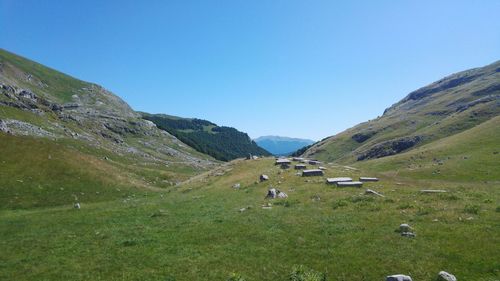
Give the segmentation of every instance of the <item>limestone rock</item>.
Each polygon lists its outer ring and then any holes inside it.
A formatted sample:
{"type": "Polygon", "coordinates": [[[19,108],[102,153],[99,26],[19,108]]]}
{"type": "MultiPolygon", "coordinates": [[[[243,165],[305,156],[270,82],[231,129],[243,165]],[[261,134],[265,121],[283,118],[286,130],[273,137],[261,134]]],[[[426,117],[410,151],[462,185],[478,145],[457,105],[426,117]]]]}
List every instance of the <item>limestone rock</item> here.
{"type": "Polygon", "coordinates": [[[388,276],[386,277],[386,281],[412,281],[412,279],[411,277],[406,275],[398,274],[399,275],[394,275],[388,276]]]}
{"type": "Polygon", "coordinates": [[[437,280],[440,281],[457,281],[457,278],[453,275],[447,272],[443,271],[442,271],[440,272],[439,272],[437,280]]]}

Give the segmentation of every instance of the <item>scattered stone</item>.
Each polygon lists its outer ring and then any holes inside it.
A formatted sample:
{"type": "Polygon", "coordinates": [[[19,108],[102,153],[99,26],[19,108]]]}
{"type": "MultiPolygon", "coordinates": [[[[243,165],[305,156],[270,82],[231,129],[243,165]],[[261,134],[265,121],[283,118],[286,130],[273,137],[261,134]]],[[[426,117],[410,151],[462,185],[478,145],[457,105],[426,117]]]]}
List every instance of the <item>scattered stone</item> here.
{"type": "Polygon", "coordinates": [[[445,193],[448,191],[444,190],[422,190],[419,192],[424,193],[445,193]]]}
{"type": "Polygon", "coordinates": [[[410,232],[412,229],[409,224],[408,224],[404,223],[406,224],[401,224],[399,227],[399,232],[403,233],[404,232],[410,232]]]}
{"type": "Polygon", "coordinates": [[[79,204],[78,202],[74,204],[74,208],[76,209],[80,209],[81,207],[80,202],[79,204]]]}
{"type": "Polygon", "coordinates": [[[304,170],[302,173],[302,175],[303,177],[308,176],[323,176],[324,174],[322,170],[316,169],[312,169],[308,170],[304,170]]]}
{"type": "Polygon", "coordinates": [[[412,281],[412,278],[410,276],[399,274],[395,275],[388,276],[386,277],[386,281],[412,281]]]}
{"type": "Polygon", "coordinates": [[[382,197],[386,197],[385,196],[373,190],[369,189],[368,188],[365,192],[365,194],[371,194],[382,197]]]}
{"type": "Polygon", "coordinates": [[[405,237],[409,237],[412,238],[416,237],[416,234],[412,232],[403,232],[402,231],[401,236],[405,237]]]}
{"type": "Polygon", "coordinates": [[[277,197],[280,198],[285,199],[283,198],[288,198],[288,195],[286,193],[279,191],[278,190],[278,194],[277,197]]]}
{"type": "Polygon", "coordinates": [[[269,189],[267,194],[266,197],[266,198],[270,198],[273,199],[277,197],[277,195],[278,191],[274,188],[270,188],[272,189],[269,189]]]}
{"type": "Polygon", "coordinates": [[[453,275],[449,273],[444,271],[440,271],[438,275],[437,281],[457,281],[457,278],[453,275]]]}
{"type": "Polygon", "coordinates": [[[271,209],[272,208],[272,204],[268,202],[269,203],[267,203],[263,205],[262,204],[262,209],[271,209]]]}
{"type": "Polygon", "coordinates": [[[317,168],[321,170],[325,170],[328,168],[321,166],[317,168]]]}
{"type": "Polygon", "coordinates": [[[233,189],[239,189],[241,187],[240,183],[237,183],[233,185],[233,189]]]}
{"type": "Polygon", "coordinates": [[[312,201],[317,202],[321,200],[320,196],[316,194],[311,197],[312,201]]]}
{"type": "Polygon", "coordinates": [[[252,208],[250,207],[252,206],[249,206],[239,209],[239,212],[244,212],[252,208]]]}
{"type": "Polygon", "coordinates": [[[363,183],[358,181],[354,181],[352,182],[338,182],[337,185],[339,187],[362,187],[363,183]]]}
{"type": "Polygon", "coordinates": [[[359,181],[366,182],[375,182],[379,181],[379,179],[375,177],[361,177],[360,176],[359,181]]]}
{"type": "Polygon", "coordinates": [[[352,178],[348,177],[338,177],[336,178],[327,178],[326,181],[327,184],[337,184],[339,182],[352,182],[352,178]]]}
{"type": "Polygon", "coordinates": [[[263,174],[261,176],[260,174],[260,179],[261,183],[262,181],[266,181],[269,180],[269,176],[264,174],[263,174]]]}

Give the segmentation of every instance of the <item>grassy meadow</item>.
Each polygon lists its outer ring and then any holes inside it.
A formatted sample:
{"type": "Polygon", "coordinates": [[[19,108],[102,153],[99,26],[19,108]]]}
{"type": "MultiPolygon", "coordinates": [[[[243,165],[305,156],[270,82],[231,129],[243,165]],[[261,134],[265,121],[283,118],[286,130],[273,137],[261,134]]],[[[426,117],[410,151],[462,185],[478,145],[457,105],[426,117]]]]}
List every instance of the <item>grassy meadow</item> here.
{"type": "Polygon", "coordinates": [[[5,208],[0,211],[0,280],[227,280],[231,276],[240,276],[245,280],[289,280],[294,266],[300,265],[326,274],[327,280],[384,280],[386,275],[399,273],[411,275],[414,280],[434,280],[440,270],[451,272],[461,280],[494,281],[500,277],[500,186],[499,182],[462,182],[394,177],[332,164],[327,165],[326,176],[381,176],[381,182],[368,183],[362,188],[339,188],[324,184],[324,177],[299,177],[293,169],[284,171],[274,166],[274,159],[267,158],[256,160],[237,160],[199,176],[169,191],[137,190],[117,199],[100,202],[81,202],[82,208],[78,210],[69,205],[14,210],[5,208]],[[417,238],[405,238],[395,231],[401,223],[409,223],[417,234],[417,238]],[[289,194],[287,199],[264,199],[270,185],[289,194]],[[420,194],[420,189],[448,189],[446,194],[420,194]],[[383,198],[363,194],[367,187],[387,196],[383,198]],[[258,183],[260,173],[269,174],[269,182],[258,183]],[[272,203],[272,209],[261,208],[266,203],[272,203]],[[240,182],[240,189],[231,188],[240,182]]]}

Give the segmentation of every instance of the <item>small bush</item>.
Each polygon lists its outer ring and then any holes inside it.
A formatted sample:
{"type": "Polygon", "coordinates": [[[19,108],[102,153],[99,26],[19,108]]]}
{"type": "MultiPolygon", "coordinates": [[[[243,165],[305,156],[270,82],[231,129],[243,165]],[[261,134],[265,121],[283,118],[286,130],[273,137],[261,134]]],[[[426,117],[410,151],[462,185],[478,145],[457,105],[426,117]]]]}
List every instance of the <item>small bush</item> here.
{"type": "Polygon", "coordinates": [[[326,274],[310,269],[302,265],[298,266],[295,266],[289,277],[289,281],[326,281],[326,274]]]}
{"type": "Polygon", "coordinates": [[[466,205],[464,209],[464,212],[470,214],[478,214],[480,210],[480,206],[478,205],[466,205]]]}
{"type": "Polygon", "coordinates": [[[341,199],[339,200],[338,200],[334,202],[332,207],[334,208],[332,209],[336,209],[340,207],[344,207],[348,205],[348,202],[346,200],[342,199],[341,199]]]}
{"type": "Polygon", "coordinates": [[[496,212],[500,212],[500,206],[497,206],[496,208],[496,212]]]}

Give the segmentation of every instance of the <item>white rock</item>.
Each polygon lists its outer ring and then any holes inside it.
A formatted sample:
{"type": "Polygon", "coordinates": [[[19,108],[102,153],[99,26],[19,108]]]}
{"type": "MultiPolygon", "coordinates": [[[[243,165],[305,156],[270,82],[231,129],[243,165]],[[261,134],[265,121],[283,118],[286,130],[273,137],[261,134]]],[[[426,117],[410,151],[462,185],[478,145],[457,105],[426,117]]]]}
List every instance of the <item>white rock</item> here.
{"type": "Polygon", "coordinates": [[[447,272],[443,271],[440,271],[438,275],[438,280],[441,281],[457,281],[457,278],[453,275],[447,272]]]}
{"type": "Polygon", "coordinates": [[[289,196],[287,194],[283,192],[279,192],[277,196],[279,198],[286,198],[289,196]]]}
{"type": "Polygon", "coordinates": [[[400,232],[407,232],[411,231],[412,228],[408,225],[410,224],[408,224],[404,223],[406,224],[401,224],[399,227],[400,232]]]}
{"type": "Polygon", "coordinates": [[[373,190],[369,189],[368,188],[365,192],[365,194],[371,194],[376,195],[381,197],[385,197],[385,196],[373,190]]]}
{"type": "Polygon", "coordinates": [[[386,277],[386,281],[412,281],[411,277],[410,276],[398,274],[399,275],[394,275],[388,276],[386,277]]]}
{"type": "Polygon", "coordinates": [[[80,203],[75,203],[74,206],[75,209],[80,209],[81,208],[80,203]]]}
{"type": "Polygon", "coordinates": [[[271,198],[273,199],[277,197],[277,190],[275,188],[271,188],[270,190],[269,188],[266,198],[271,198]]]}

